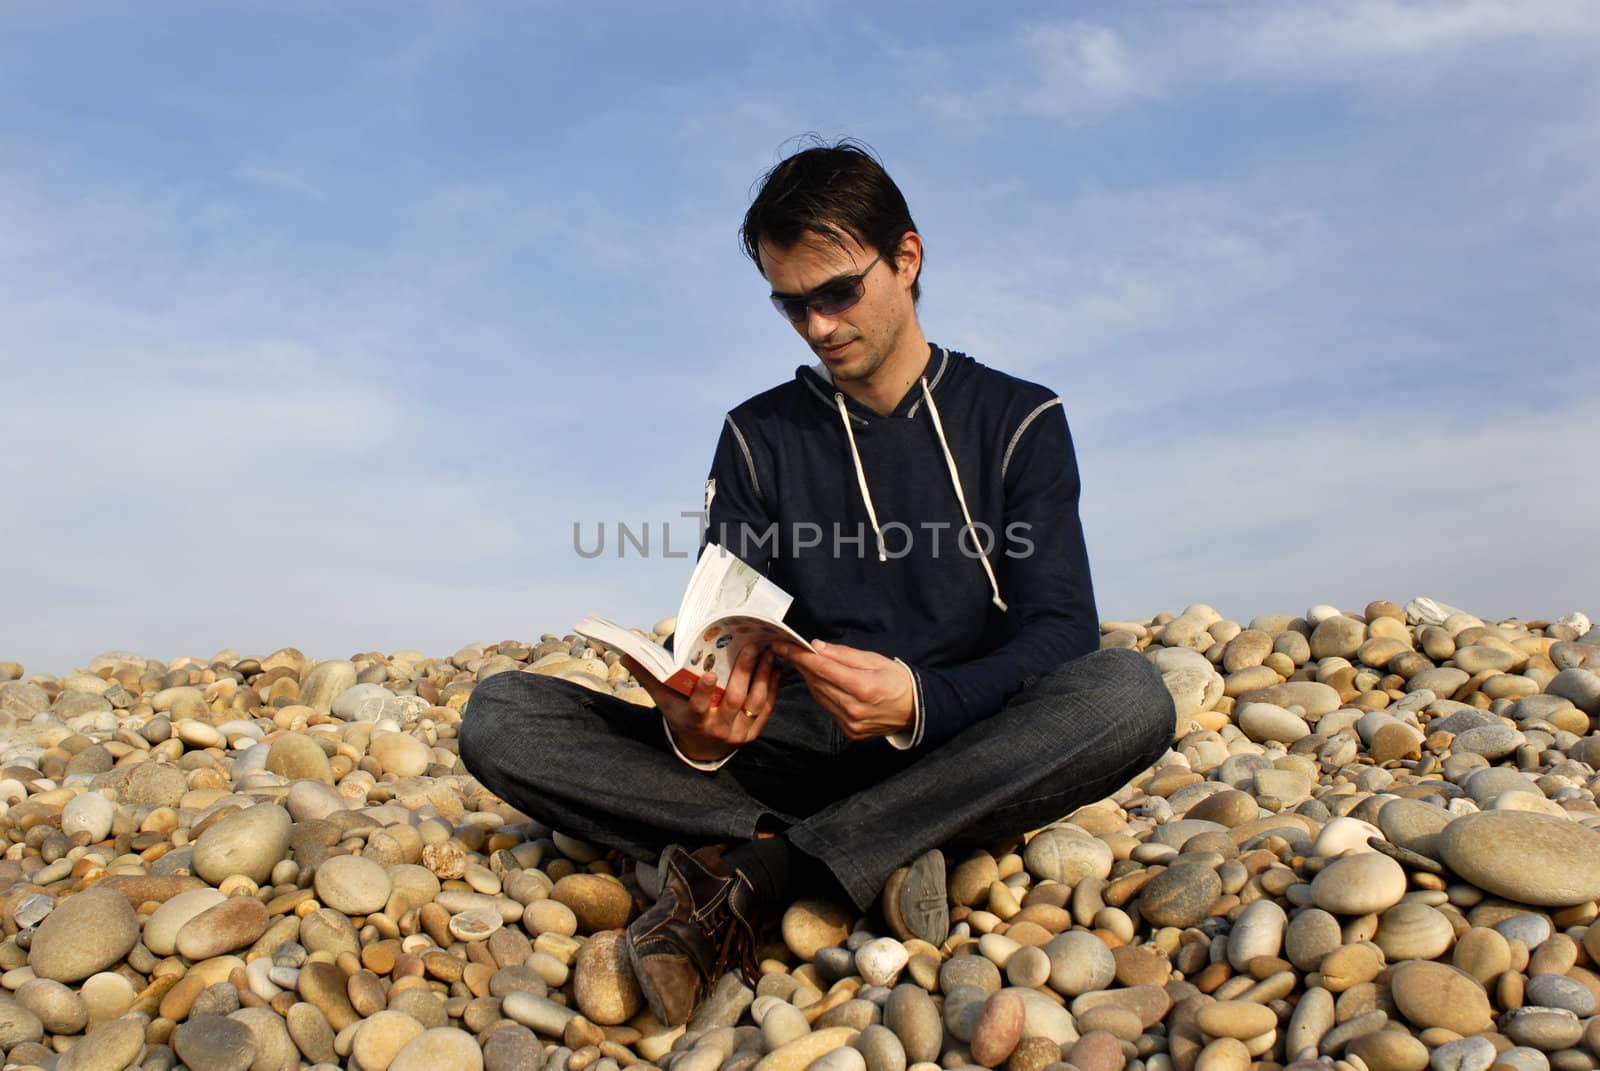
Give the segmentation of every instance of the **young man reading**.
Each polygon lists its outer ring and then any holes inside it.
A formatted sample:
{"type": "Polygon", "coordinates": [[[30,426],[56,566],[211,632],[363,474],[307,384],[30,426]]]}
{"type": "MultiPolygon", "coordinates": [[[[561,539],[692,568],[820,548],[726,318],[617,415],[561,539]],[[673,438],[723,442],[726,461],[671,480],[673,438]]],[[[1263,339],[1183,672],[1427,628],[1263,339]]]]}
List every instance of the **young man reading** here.
{"type": "Polygon", "coordinates": [[[684,1023],[725,967],[751,970],[758,927],[799,892],[834,892],[865,911],[877,898],[896,931],[942,943],[948,926],[942,847],[958,849],[1016,837],[1113,792],[1161,755],[1173,734],[1174,708],[1156,670],[1136,652],[1098,649],[1098,624],[1078,509],[1079,475],[1059,397],[925,340],[916,313],[924,246],[900,191],[872,156],[846,142],[797,152],[770,171],[743,221],[743,245],[770,286],[772,303],[819,360],[727,414],[707,485],[708,536],[795,596],[787,621],[815,645],[744,653],[726,682],[706,674],[688,698],[636,673],[659,707],[659,720],[620,700],[551,678],[507,672],[478,684],[461,729],[460,752],[469,770],[506,801],[555,828],[663,865],[660,899],[628,928],[629,952],[651,1011],[666,1024],[684,1023]]]}

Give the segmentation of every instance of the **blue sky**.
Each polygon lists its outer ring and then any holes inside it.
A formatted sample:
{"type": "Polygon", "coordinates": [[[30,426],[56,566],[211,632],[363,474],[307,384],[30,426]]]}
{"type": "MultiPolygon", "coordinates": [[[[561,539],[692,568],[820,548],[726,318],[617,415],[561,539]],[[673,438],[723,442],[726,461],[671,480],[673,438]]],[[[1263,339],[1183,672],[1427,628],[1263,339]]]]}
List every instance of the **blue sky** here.
{"type": "Polygon", "coordinates": [[[1492,617],[1600,610],[1595,424],[1600,414],[1600,7],[1584,0],[1342,3],[968,4],[58,3],[11,0],[0,15],[0,658],[59,673],[113,647],[162,658],[294,645],[317,657],[558,634],[591,609],[644,626],[675,609],[686,561],[574,554],[572,526],[661,525],[696,507],[723,411],[808,362],[736,241],[754,181],[803,133],[858,137],[875,148],[905,191],[928,248],[921,316],[929,338],[1060,391],[1084,469],[1083,511],[1103,617],[1144,617],[1201,600],[1234,617],[1427,594],[1492,617]]]}

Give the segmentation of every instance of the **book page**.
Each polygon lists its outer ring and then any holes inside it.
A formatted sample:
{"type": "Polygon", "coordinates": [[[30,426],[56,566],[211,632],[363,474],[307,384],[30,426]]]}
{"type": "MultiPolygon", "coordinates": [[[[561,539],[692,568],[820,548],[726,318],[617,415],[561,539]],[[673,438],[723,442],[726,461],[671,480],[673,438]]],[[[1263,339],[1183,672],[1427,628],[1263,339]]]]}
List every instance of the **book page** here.
{"type": "Polygon", "coordinates": [[[743,648],[751,643],[763,648],[778,640],[787,640],[810,651],[811,645],[782,622],[763,617],[736,614],[719,616],[691,635],[679,632],[675,645],[684,666],[698,673],[716,672],[718,683],[713,702],[720,701],[722,688],[731,678],[733,666],[743,648]]]}
{"type": "Polygon", "coordinates": [[[678,639],[674,645],[680,666],[690,665],[687,649],[694,644],[681,641],[696,637],[708,623],[720,618],[738,615],[777,622],[781,620],[792,602],[792,598],[736,556],[714,543],[708,543],[702,552],[680,606],[678,618],[678,639]]]}
{"type": "Polygon", "coordinates": [[[630,656],[657,679],[666,682],[677,667],[671,654],[662,646],[610,620],[592,615],[583,618],[575,627],[574,631],[588,639],[630,656]]]}

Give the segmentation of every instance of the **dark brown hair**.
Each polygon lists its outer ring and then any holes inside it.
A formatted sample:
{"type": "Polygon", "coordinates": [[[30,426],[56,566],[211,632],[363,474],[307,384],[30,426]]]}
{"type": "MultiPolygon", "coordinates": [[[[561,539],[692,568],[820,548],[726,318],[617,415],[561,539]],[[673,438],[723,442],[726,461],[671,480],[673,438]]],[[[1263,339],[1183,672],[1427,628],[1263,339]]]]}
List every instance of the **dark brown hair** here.
{"type": "MultiPolygon", "coordinates": [[[[846,235],[881,254],[892,269],[895,265],[895,251],[904,233],[917,230],[902,193],[867,146],[848,138],[833,144],[818,142],[782,160],[759,180],[759,189],[744,218],[740,233],[744,251],[760,270],[759,245],[764,241],[787,250],[809,232],[840,244],[846,235]]],[[[920,298],[920,273],[912,288],[913,301],[920,298]]]]}

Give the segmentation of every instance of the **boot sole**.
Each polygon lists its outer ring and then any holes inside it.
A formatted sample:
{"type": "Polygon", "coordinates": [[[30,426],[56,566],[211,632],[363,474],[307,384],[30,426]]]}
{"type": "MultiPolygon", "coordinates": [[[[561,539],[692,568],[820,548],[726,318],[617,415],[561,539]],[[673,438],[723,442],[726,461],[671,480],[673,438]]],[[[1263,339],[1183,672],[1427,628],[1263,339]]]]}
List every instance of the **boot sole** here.
{"type": "Polygon", "coordinates": [[[940,850],[932,849],[911,864],[896,898],[901,922],[911,935],[939,948],[949,936],[949,912],[944,858],[940,850]]]}

